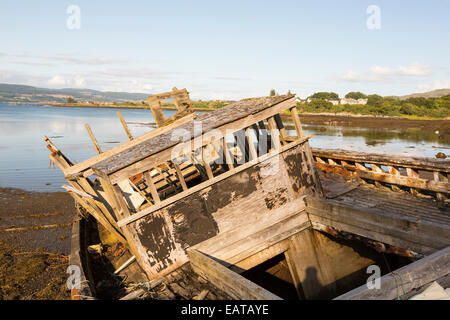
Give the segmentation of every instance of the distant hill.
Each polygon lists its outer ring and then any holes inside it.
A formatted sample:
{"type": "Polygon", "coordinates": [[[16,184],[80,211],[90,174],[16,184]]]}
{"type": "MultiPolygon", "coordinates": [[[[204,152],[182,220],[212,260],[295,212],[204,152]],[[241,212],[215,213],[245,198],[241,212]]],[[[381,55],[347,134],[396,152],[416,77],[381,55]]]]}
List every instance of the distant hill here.
{"type": "Polygon", "coordinates": [[[115,102],[138,101],[146,101],[150,94],[146,93],[111,92],[105,92],[88,89],[64,88],[66,89],[47,89],[24,85],[8,84],[0,84],[0,102],[65,102],[69,96],[80,102],[94,101],[105,102],[115,102]]]}
{"type": "Polygon", "coordinates": [[[428,98],[438,98],[442,96],[449,95],[450,93],[450,89],[438,89],[432,91],[421,93],[416,93],[398,97],[399,99],[404,100],[410,98],[415,98],[419,97],[428,98]]]}

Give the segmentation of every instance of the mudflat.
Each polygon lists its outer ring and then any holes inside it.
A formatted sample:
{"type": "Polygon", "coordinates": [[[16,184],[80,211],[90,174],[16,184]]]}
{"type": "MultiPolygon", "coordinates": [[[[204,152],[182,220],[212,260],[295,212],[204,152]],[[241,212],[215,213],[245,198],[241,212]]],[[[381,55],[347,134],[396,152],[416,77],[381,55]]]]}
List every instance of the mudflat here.
{"type": "Polygon", "coordinates": [[[0,299],[70,299],[70,292],[66,286],[68,258],[70,252],[71,230],[71,225],[76,213],[73,199],[65,192],[32,192],[10,188],[0,188],[0,299]]]}

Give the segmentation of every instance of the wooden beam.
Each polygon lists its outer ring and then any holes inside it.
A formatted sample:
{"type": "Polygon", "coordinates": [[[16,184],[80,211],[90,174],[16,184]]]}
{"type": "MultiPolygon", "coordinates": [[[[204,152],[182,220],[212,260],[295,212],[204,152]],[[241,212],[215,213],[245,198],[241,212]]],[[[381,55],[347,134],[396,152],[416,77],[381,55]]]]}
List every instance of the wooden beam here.
{"type": "Polygon", "coordinates": [[[156,188],[152,177],[149,171],[145,171],[144,174],[144,176],[146,183],[150,189],[150,191],[152,195],[153,201],[155,204],[161,202],[159,195],[156,188]]]}
{"type": "Polygon", "coordinates": [[[313,155],[325,158],[330,158],[340,160],[359,162],[366,163],[371,163],[379,165],[402,167],[408,167],[413,169],[435,171],[439,171],[445,173],[450,173],[450,160],[446,159],[439,159],[419,157],[410,157],[371,153],[335,149],[312,148],[313,155]]]}
{"type": "Polygon", "coordinates": [[[225,160],[230,170],[234,168],[233,159],[230,154],[225,137],[223,137],[222,140],[222,149],[225,156],[225,160]]]}
{"type": "Polygon", "coordinates": [[[336,173],[343,172],[341,173],[350,172],[355,172],[360,177],[364,179],[374,180],[392,184],[402,185],[407,187],[427,190],[437,192],[446,193],[450,193],[450,183],[441,181],[430,180],[419,178],[416,176],[409,176],[395,175],[383,172],[376,172],[368,170],[367,168],[358,163],[355,163],[356,167],[350,166],[346,166],[327,164],[316,162],[316,166],[323,171],[332,171],[336,173]]]}
{"type": "Polygon", "coordinates": [[[122,113],[119,111],[117,111],[117,114],[121,122],[125,132],[127,135],[130,141],[133,140],[133,137],[126,123],[124,118],[123,117],[122,113]]]}
{"type": "Polygon", "coordinates": [[[209,179],[213,179],[214,178],[213,173],[211,167],[209,163],[209,157],[206,157],[206,150],[207,146],[203,147],[201,147],[202,163],[202,164],[205,168],[207,173],[207,175],[209,179]]]}
{"type": "Polygon", "coordinates": [[[85,127],[91,139],[98,154],[101,154],[102,152],[101,148],[100,148],[96,139],[91,130],[89,125],[87,124],[85,124],[85,127]]]}
{"type": "Polygon", "coordinates": [[[304,136],[303,132],[302,127],[296,106],[295,106],[291,108],[290,107],[290,111],[293,122],[297,133],[297,136],[300,138],[304,136]]]}
{"type": "Polygon", "coordinates": [[[278,134],[278,129],[277,131],[276,123],[273,117],[271,117],[267,119],[268,123],[268,124],[271,135],[272,141],[273,141],[275,150],[279,150],[281,146],[280,137],[278,134]]]}
{"type": "Polygon", "coordinates": [[[247,141],[248,143],[251,156],[251,158],[252,160],[257,158],[258,157],[256,149],[251,136],[251,127],[247,127],[245,132],[246,134],[247,141]]]}
{"type": "Polygon", "coordinates": [[[178,179],[179,180],[182,187],[185,192],[188,188],[187,186],[181,170],[179,165],[175,163],[173,163],[174,167],[175,167],[178,179]]]}
{"type": "Polygon", "coordinates": [[[242,300],[282,300],[281,298],[254,283],[238,274],[230,270],[218,262],[207,256],[201,252],[194,249],[188,249],[188,254],[192,268],[197,273],[222,290],[234,299],[242,300]]]}
{"type": "Polygon", "coordinates": [[[335,300],[387,300],[402,299],[401,295],[406,294],[415,289],[417,289],[449,274],[450,256],[450,246],[447,247],[424,258],[409,264],[403,267],[385,275],[380,278],[380,289],[368,289],[367,285],[363,285],[342,295],[338,296],[335,300]]]}
{"type": "Polygon", "coordinates": [[[313,299],[324,299],[334,297],[336,292],[336,288],[334,284],[336,280],[332,272],[332,267],[329,262],[325,251],[320,242],[316,237],[313,230],[308,229],[294,235],[289,239],[290,243],[289,250],[285,253],[294,282],[298,293],[300,293],[300,298],[313,299]]]}

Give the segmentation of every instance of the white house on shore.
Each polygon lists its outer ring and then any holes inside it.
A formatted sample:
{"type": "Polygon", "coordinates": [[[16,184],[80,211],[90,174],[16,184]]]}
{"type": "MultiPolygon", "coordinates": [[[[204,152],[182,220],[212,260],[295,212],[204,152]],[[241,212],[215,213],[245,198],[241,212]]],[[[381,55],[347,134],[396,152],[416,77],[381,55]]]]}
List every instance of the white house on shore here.
{"type": "Polygon", "coordinates": [[[340,103],[341,104],[357,104],[366,105],[368,100],[369,99],[357,99],[345,98],[341,98],[340,103]]]}

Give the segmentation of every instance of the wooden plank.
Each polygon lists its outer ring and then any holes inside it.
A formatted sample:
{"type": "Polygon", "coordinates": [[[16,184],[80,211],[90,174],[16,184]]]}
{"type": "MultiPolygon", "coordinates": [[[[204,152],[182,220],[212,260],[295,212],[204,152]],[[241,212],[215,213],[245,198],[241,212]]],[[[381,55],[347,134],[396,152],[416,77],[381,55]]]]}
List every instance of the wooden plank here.
{"type": "Polygon", "coordinates": [[[277,296],[227,268],[221,264],[202,253],[194,249],[188,249],[188,254],[193,270],[197,273],[205,278],[217,287],[221,289],[231,297],[235,299],[254,300],[283,300],[277,296]]]}
{"type": "Polygon", "coordinates": [[[303,132],[302,127],[296,106],[295,106],[291,108],[290,109],[291,117],[295,127],[297,134],[298,137],[300,138],[304,136],[303,132]]]}
{"type": "Polygon", "coordinates": [[[229,268],[231,270],[238,273],[241,273],[250,269],[288,250],[289,246],[288,240],[283,240],[276,243],[236,263],[231,265],[229,268]]]}
{"type": "Polygon", "coordinates": [[[130,141],[133,140],[133,137],[126,123],[124,118],[123,117],[122,113],[119,111],[117,111],[117,114],[121,122],[125,132],[127,135],[130,141]]]}
{"type": "Polygon", "coordinates": [[[227,165],[228,165],[229,169],[232,170],[234,168],[233,159],[230,154],[225,137],[223,137],[222,140],[222,149],[225,156],[225,160],[227,165]]]}
{"type": "Polygon", "coordinates": [[[190,114],[164,127],[159,128],[155,129],[136,138],[112,149],[108,150],[103,153],[84,161],[74,165],[64,171],[65,176],[69,177],[85,170],[89,168],[99,162],[134,146],[145,140],[150,139],[165,132],[173,129],[188,122],[193,120],[195,118],[195,114],[190,114]]]}
{"type": "Polygon", "coordinates": [[[439,159],[420,157],[408,157],[392,155],[381,154],[351,151],[336,149],[313,148],[312,151],[315,156],[326,158],[331,158],[340,160],[371,163],[379,165],[407,167],[414,169],[445,172],[446,173],[450,173],[450,160],[446,159],[439,159]]]}
{"type": "Polygon", "coordinates": [[[152,196],[153,200],[155,204],[161,202],[160,198],[150,173],[149,171],[145,171],[144,173],[144,177],[147,185],[149,186],[152,196]]]}
{"type": "MultiPolygon", "coordinates": [[[[96,194],[90,185],[87,181],[85,183],[84,179],[78,179],[78,181],[69,181],[69,184],[74,188],[90,195],[90,198],[81,196],[73,192],[70,193],[74,199],[82,205],[85,210],[89,213],[101,224],[109,231],[116,236],[118,240],[126,244],[127,242],[123,235],[118,231],[118,227],[115,221],[112,217],[109,212],[106,208],[103,203],[93,199],[96,194]],[[82,184],[85,188],[83,190],[82,184]]],[[[61,170],[70,166],[66,158],[60,154],[56,153],[48,156],[61,170]]]]}
{"type": "Polygon", "coordinates": [[[199,184],[189,189],[171,197],[162,201],[161,202],[150,207],[140,211],[126,219],[120,220],[118,223],[119,227],[123,226],[139,219],[168,205],[186,197],[189,195],[199,191],[209,186],[227,178],[252,166],[258,163],[273,157],[278,156],[278,154],[290,149],[300,144],[307,142],[310,137],[310,135],[301,139],[293,142],[287,145],[282,147],[278,153],[274,153],[266,154],[258,158],[226,172],[221,174],[220,175],[199,184]]]}
{"type": "Polygon", "coordinates": [[[187,186],[181,170],[179,165],[175,163],[173,163],[174,167],[175,167],[178,179],[181,185],[183,190],[185,191],[189,188],[187,186]]]}
{"type": "Polygon", "coordinates": [[[85,127],[91,139],[98,154],[101,154],[102,152],[101,148],[100,148],[96,139],[91,130],[90,126],[87,124],[85,124],[85,127]]]}
{"type": "MultiPolygon", "coordinates": [[[[434,171],[433,174],[433,180],[437,182],[444,181],[448,182],[448,180],[446,176],[445,176],[441,173],[437,171],[434,171]]],[[[436,195],[439,200],[442,201],[444,201],[448,198],[442,193],[437,193],[436,195]]]]}
{"type": "Polygon", "coordinates": [[[292,272],[292,277],[298,292],[302,292],[305,299],[321,299],[335,297],[336,287],[333,285],[336,280],[333,274],[332,269],[324,249],[316,237],[313,230],[308,229],[294,235],[289,239],[290,243],[289,250],[285,253],[288,257],[289,268],[292,272]]]}
{"type": "Polygon", "coordinates": [[[283,124],[280,114],[276,114],[274,117],[276,123],[276,127],[278,128],[280,135],[282,143],[285,144],[289,142],[289,138],[287,134],[286,130],[283,124]]]}
{"type": "Polygon", "coordinates": [[[248,143],[251,156],[251,158],[252,160],[257,158],[258,157],[256,149],[254,144],[253,141],[251,134],[251,127],[247,127],[245,132],[246,134],[247,141],[248,143]]]}
{"type": "Polygon", "coordinates": [[[355,169],[354,167],[317,163],[316,162],[316,166],[321,170],[326,171],[330,170],[337,173],[340,169],[342,172],[346,171],[355,172],[360,178],[379,181],[391,184],[395,184],[405,186],[412,188],[422,189],[437,192],[446,193],[450,193],[450,183],[446,182],[423,179],[424,178],[418,178],[415,176],[408,176],[394,175],[382,172],[383,173],[370,171],[368,169],[357,163],[355,169]]]}
{"type": "Polygon", "coordinates": [[[306,197],[307,209],[312,225],[316,222],[334,227],[340,230],[360,235],[364,237],[423,254],[427,254],[432,250],[438,250],[450,245],[450,226],[439,224],[425,220],[383,211],[372,208],[364,208],[366,209],[339,204],[334,200],[324,200],[311,197],[306,197]]]}
{"type": "Polygon", "coordinates": [[[438,279],[450,273],[450,246],[447,247],[424,258],[409,264],[388,274],[380,277],[380,289],[368,289],[367,285],[363,285],[342,295],[338,296],[335,300],[392,300],[400,298],[404,294],[421,287],[438,279]]]}
{"type": "Polygon", "coordinates": [[[279,133],[276,126],[276,123],[273,117],[269,117],[267,121],[268,121],[268,125],[270,132],[272,140],[273,141],[275,150],[279,150],[281,147],[280,136],[277,134],[279,133]]]}
{"type": "Polygon", "coordinates": [[[213,173],[211,167],[209,163],[209,157],[206,157],[206,146],[201,148],[202,158],[202,163],[205,168],[209,179],[213,179],[214,178],[213,173]]]}
{"type": "Polygon", "coordinates": [[[196,249],[220,259],[223,263],[240,272],[246,269],[253,267],[262,262],[256,255],[261,252],[274,246],[288,238],[294,234],[311,227],[308,217],[305,211],[292,211],[291,206],[279,209],[278,219],[270,219],[266,221],[258,222],[248,225],[239,226],[232,230],[221,233],[192,247],[196,249]]]}

